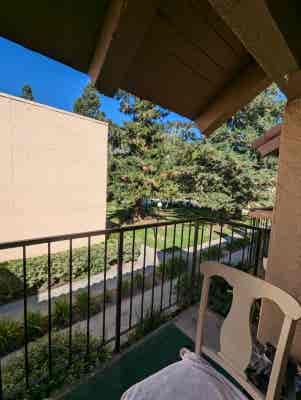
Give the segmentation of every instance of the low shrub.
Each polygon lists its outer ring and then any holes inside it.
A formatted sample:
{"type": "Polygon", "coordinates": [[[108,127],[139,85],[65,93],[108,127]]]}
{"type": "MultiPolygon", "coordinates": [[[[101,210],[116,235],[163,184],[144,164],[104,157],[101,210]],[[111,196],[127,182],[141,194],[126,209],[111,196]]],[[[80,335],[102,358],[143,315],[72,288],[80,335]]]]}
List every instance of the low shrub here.
{"type": "Polygon", "coordinates": [[[95,302],[95,297],[91,296],[90,297],[90,308],[89,306],[89,297],[88,292],[81,292],[76,295],[75,309],[79,312],[80,318],[86,318],[88,314],[89,307],[90,309],[90,315],[94,315],[96,312],[100,310],[100,307],[97,307],[96,300],[95,302]]]}
{"type": "Polygon", "coordinates": [[[100,364],[106,361],[110,358],[110,351],[105,347],[101,346],[101,341],[93,338],[90,339],[90,347],[89,358],[86,354],[86,347],[87,339],[85,334],[78,332],[74,332],[72,343],[72,364],[68,366],[69,354],[69,340],[68,335],[58,334],[52,336],[52,369],[53,373],[50,380],[48,376],[48,342],[46,338],[41,339],[30,345],[28,354],[30,373],[30,389],[26,391],[25,386],[24,355],[23,353],[17,355],[6,364],[3,370],[2,378],[5,398],[36,400],[44,399],[48,397],[51,391],[61,386],[66,383],[71,383],[78,379],[84,374],[90,371],[95,365],[100,364]]]}
{"type": "Polygon", "coordinates": [[[34,339],[42,336],[47,330],[48,319],[47,316],[43,316],[41,313],[37,312],[28,312],[27,315],[27,329],[29,341],[34,340],[34,339]]]}
{"type": "Polygon", "coordinates": [[[24,332],[22,323],[18,321],[13,320],[6,318],[2,318],[0,321],[0,356],[4,356],[12,351],[17,347],[21,347],[24,341],[24,332]]]}
{"type": "Polygon", "coordinates": [[[221,277],[216,276],[212,278],[210,287],[209,296],[209,305],[210,309],[224,317],[227,315],[231,307],[233,295],[232,291],[232,287],[221,277]]]}
{"type": "Polygon", "coordinates": [[[54,305],[53,320],[54,324],[57,324],[61,326],[65,326],[69,322],[70,314],[70,307],[68,302],[65,297],[56,300],[54,305]]]}
{"type": "Polygon", "coordinates": [[[157,271],[159,279],[163,279],[162,278],[164,274],[164,280],[167,280],[175,278],[179,276],[187,269],[187,265],[186,260],[180,257],[173,257],[175,258],[170,258],[165,261],[165,266],[162,262],[159,266],[157,271]]]}
{"type": "Polygon", "coordinates": [[[137,289],[142,289],[143,287],[143,280],[144,282],[143,274],[140,272],[136,273],[135,272],[133,280],[134,282],[134,287],[137,289]]]}
{"type": "Polygon", "coordinates": [[[178,305],[183,308],[184,308],[200,300],[201,292],[202,278],[198,276],[194,278],[192,283],[192,278],[191,273],[187,272],[183,273],[178,280],[175,290],[177,291],[178,299],[178,305]]]}
{"type": "Polygon", "coordinates": [[[227,242],[225,246],[225,248],[229,251],[234,252],[239,250],[245,247],[250,245],[250,238],[236,238],[231,241],[232,242],[227,242]]]}
{"type": "Polygon", "coordinates": [[[202,250],[201,257],[202,261],[214,260],[218,260],[223,257],[224,252],[222,246],[220,249],[219,246],[213,246],[209,248],[203,251],[202,250]]]}
{"type": "MultiPolygon", "coordinates": [[[[127,279],[124,279],[122,282],[122,296],[125,297],[129,296],[131,292],[131,281],[127,279]]],[[[134,283],[133,281],[133,285],[134,287],[134,283]]]]}
{"type": "Polygon", "coordinates": [[[145,314],[142,322],[135,328],[133,332],[130,333],[129,338],[129,344],[141,339],[149,333],[156,329],[161,325],[168,320],[168,316],[160,311],[161,310],[153,310],[153,314],[149,309],[145,314]]]}
{"type": "MultiPolygon", "coordinates": [[[[23,295],[23,278],[22,259],[0,262],[0,305],[23,295]]],[[[28,294],[32,293],[41,288],[47,287],[48,279],[48,258],[46,254],[41,256],[31,257],[27,259],[27,278],[28,294]]],[[[52,284],[60,284],[68,281],[69,277],[69,251],[63,251],[52,254],[51,274],[52,278],[52,284]]],[[[72,263],[72,275],[74,279],[86,276],[88,265],[88,256],[87,247],[73,248],[72,263]]],[[[91,258],[90,262],[92,275],[104,271],[105,251],[105,243],[103,242],[91,245],[91,258]]],[[[118,256],[118,237],[114,234],[107,240],[107,262],[108,266],[116,264],[118,256]]],[[[132,243],[130,237],[125,235],[123,251],[123,258],[124,262],[129,262],[132,258],[132,243]]],[[[136,245],[134,256],[136,260],[139,257],[140,249],[136,245]]]]}
{"type": "Polygon", "coordinates": [[[15,273],[8,271],[9,263],[7,262],[2,262],[0,265],[0,304],[4,304],[14,299],[17,292],[20,296],[23,292],[23,283],[21,275],[17,276],[15,273]]]}

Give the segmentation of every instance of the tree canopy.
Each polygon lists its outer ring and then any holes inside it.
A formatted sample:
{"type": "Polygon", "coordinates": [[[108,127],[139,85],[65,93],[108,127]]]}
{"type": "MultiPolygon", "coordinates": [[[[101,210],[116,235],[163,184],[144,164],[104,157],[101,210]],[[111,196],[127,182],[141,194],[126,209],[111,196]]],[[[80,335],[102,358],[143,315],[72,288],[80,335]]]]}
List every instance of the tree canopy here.
{"type": "Polygon", "coordinates": [[[22,93],[21,97],[28,100],[32,101],[36,100],[34,98],[32,89],[30,85],[26,84],[22,87],[22,93]]]}
{"type": "Polygon", "coordinates": [[[74,112],[91,118],[100,120],[105,119],[105,115],[100,109],[101,104],[99,95],[97,91],[93,85],[90,83],[85,87],[81,97],[77,98],[74,104],[73,109],[74,112]]]}
{"type": "MultiPolygon", "coordinates": [[[[133,210],[133,215],[137,217],[141,210],[142,199],[156,198],[165,199],[194,199],[203,207],[232,215],[240,214],[245,207],[257,205],[272,205],[277,169],[277,160],[271,156],[262,160],[251,147],[252,141],[267,129],[280,122],[284,104],[284,100],[276,86],[272,85],[207,138],[201,136],[192,122],[167,120],[168,112],[155,105],[124,92],[119,92],[116,98],[119,102],[121,112],[127,116],[126,122],[119,126],[110,121],[109,144],[108,200],[117,202],[121,207],[133,210]]],[[[100,99],[95,89],[89,84],[74,105],[74,111],[98,119],[104,119],[105,115],[100,109],[100,99]]]]}

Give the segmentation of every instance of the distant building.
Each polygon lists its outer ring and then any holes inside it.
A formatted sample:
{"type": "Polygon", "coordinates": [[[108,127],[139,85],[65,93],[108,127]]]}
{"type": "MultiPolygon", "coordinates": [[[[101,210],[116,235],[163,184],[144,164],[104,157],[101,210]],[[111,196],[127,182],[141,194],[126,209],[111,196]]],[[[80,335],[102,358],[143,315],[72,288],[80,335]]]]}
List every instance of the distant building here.
{"type": "MultiPolygon", "coordinates": [[[[102,229],[105,229],[106,213],[107,153],[107,137],[108,127],[106,123],[8,95],[0,93],[0,192],[0,242],[4,242],[55,235],[102,229]]],[[[7,255],[10,259],[12,254],[7,255]]]]}

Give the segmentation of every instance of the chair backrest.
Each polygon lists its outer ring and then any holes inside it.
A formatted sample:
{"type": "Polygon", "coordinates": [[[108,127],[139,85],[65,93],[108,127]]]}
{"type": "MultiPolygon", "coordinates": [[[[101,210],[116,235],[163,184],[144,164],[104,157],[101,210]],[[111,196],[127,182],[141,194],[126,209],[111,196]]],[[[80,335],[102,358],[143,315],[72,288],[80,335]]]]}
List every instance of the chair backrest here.
{"type": "Polygon", "coordinates": [[[230,374],[254,399],[279,400],[281,391],[287,359],[294,334],[297,320],[301,318],[301,305],[290,295],[279,288],[265,281],[231,267],[213,262],[205,262],[200,265],[201,273],[204,277],[198,320],[196,340],[196,352],[199,354],[203,352],[211,358],[230,374]],[[250,324],[250,311],[255,299],[268,299],[277,304],[284,314],[284,319],[274,360],[267,393],[264,397],[253,385],[248,382],[244,372],[250,361],[252,350],[252,340],[250,324]],[[215,353],[203,345],[203,329],[205,313],[207,306],[211,278],[218,275],[226,280],[233,288],[233,298],[231,308],[222,326],[220,337],[220,353],[215,353]]]}

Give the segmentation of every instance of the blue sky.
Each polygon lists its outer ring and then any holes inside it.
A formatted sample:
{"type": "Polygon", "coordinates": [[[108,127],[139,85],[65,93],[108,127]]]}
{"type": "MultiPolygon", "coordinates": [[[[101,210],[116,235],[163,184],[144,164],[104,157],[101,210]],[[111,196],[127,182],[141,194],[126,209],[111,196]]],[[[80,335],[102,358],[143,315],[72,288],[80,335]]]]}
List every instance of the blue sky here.
{"type": "MultiPolygon", "coordinates": [[[[35,99],[38,102],[59,108],[71,111],[73,106],[74,100],[78,97],[89,80],[88,76],[64,65],[0,37],[0,52],[1,56],[0,71],[0,92],[6,93],[18,96],[21,94],[21,90],[24,84],[29,84],[32,88],[35,99]]],[[[106,113],[107,117],[117,123],[121,123],[125,120],[125,116],[119,112],[117,101],[101,94],[102,110],[106,113]]],[[[168,117],[169,120],[183,120],[185,119],[172,112],[168,117]]]]}

